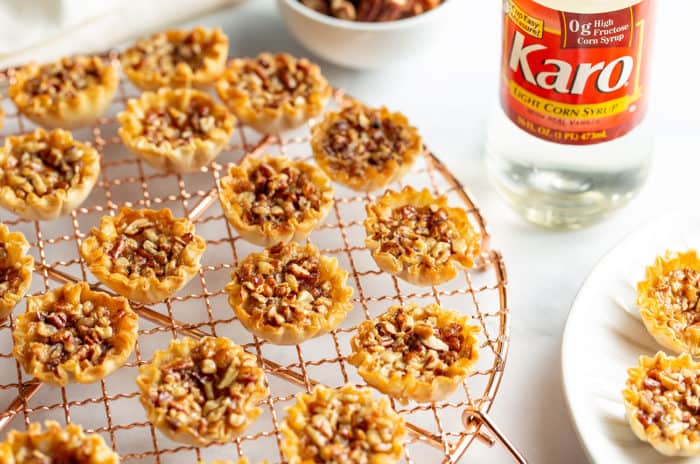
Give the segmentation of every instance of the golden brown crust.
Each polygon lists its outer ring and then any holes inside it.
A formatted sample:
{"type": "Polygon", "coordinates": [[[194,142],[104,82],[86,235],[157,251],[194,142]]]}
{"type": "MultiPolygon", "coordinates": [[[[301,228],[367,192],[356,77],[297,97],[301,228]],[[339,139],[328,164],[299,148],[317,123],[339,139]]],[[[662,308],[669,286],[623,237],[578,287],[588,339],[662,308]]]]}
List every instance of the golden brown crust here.
{"type": "Polygon", "coordinates": [[[206,242],[201,237],[194,235],[194,225],[186,218],[174,218],[170,209],[154,210],[147,209],[133,210],[124,206],[116,217],[103,216],[99,228],[93,228],[82,244],[80,250],[83,258],[91,272],[104,284],[116,292],[134,301],[142,303],[156,303],[164,300],[179,290],[196,275],[200,267],[200,259],[206,248],[206,242]]]}
{"type": "Polygon", "coordinates": [[[391,407],[386,398],[374,399],[370,388],[358,388],[348,385],[335,389],[319,385],[309,393],[298,393],[296,403],[287,409],[287,415],[281,427],[283,438],[281,445],[281,451],[290,464],[308,464],[320,462],[332,462],[338,464],[352,464],[360,462],[371,464],[394,464],[400,460],[406,435],[405,421],[391,407]]]}
{"type": "Polygon", "coordinates": [[[6,137],[4,146],[0,150],[0,205],[17,215],[30,220],[51,220],[69,213],[80,206],[90,193],[99,176],[100,170],[100,156],[93,147],[74,140],[70,132],[58,129],[47,132],[41,128],[33,132],[21,135],[6,137]]]}
{"type": "Polygon", "coordinates": [[[126,110],[117,116],[120,125],[119,134],[126,147],[156,169],[167,172],[185,173],[197,171],[214,160],[230,139],[234,131],[235,119],[222,105],[218,105],[208,94],[194,89],[178,89],[162,88],[155,92],[144,92],[139,99],[129,100],[126,110]]]}
{"type": "Polygon", "coordinates": [[[111,102],[118,86],[119,78],[116,65],[98,56],[76,56],[63,58],[58,61],[42,65],[30,64],[18,69],[8,89],[8,95],[13,101],[21,113],[34,122],[47,128],[75,129],[92,123],[103,114],[111,102]]]}
{"type": "Polygon", "coordinates": [[[688,352],[695,356],[700,354],[700,311],[697,305],[700,298],[700,259],[694,249],[683,252],[675,252],[667,251],[664,256],[658,256],[652,266],[647,267],[645,277],[637,286],[637,302],[643,322],[649,333],[663,346],[677,353],[688,352]]]}
{"type": "Polygon", "coordinates": [[[380,269],[416,285],[438,285],[454,278],[461,268],[472,267],[479,254],[480,246],[480,235],[470,223],[466,211],[460,208],[448,207],[446,197],[433,197],[427,189],[418,191],[407,185],[400,193],[389,190],[378,200],[366,206],[367,218],[364,223],[366,232],[366,244],[380,269]]]}
{"type": "Polygon", "coordinates": [[[328,178],[321,170],[310,164],[300,161],[293,161],[283,157],[264,156],[260,158],[247,157],[239,166],[232,166],[228,175],[220,180],[219,198],[227,220],[245,240],[263,246],[271,245],[281,242],[304,240],[323,220],[332,208],[334,191],[328,178]]]}
{"type": "Polygon", "coordinates": [[[654,357],[640,356],[638,366],[628,370],[628,379],[623,394],[628,420],[632,429],[639,439],[649,443],[659,452],[668,456],[694,456],[700,454],[700,364],[693,361],[687,352],[679,357],[667,356],[662,352],[658,352],[654,357]]]}
{"type": "Polygon", "coordinates": [[[228,38],[220,28],[209,29],[198,27],[191,30],[168,30],[140,40],[122,54],[121,59],[123,71],[134,84],[143,90],[155,90],[161,87],[204,87],[213,83],[224,72],[229,45],[228,38]]]}
{"type": "Polygon", "coordinates": [[[319,66],[305,59],[299,59],[287,54],[277,54],[263,53],[255,58],[233,59],[216,85],[217,93],[233,113],[245,124],[262,133],[276,133],[297,128],[312,118],[320,115],[332,93],[331,87],[321,73],[319,66]]]}
{"type": "Polygon", "coordinates": [[[205,445],[215,442],[229,442],[242,433],[262,412],[256,405],[268,395],[263,370],[258,366],[256,357],[224,337],[207,337],[197,340],[185,337],[171,342],[167,350],[157,351],[151,362],[142,366],[136,381],[141,391],[140,399],[147,413],[148,420],[172,440],[193,445],[205,445]]]}
{"type": "Polygon", "coordinates": [[[40,423],[30,423],[26,432],[11,430],[4,441],[0,445],[0,462],[10,464],[63,463],[88,464],[118,464],[120,460],[119,456],[106,445],[102,437],[97,434],[86,435],[80,425],[70,424],[63,428],[58,423],[46,420],[43,431],[40,423]]]}
{"type": "Polygon", "coordinates": [[[352,308],[351,300],[353,291],[347,284],[347,273],[339,267],[337,259],[321,255],[313,244],[301,245],[293,243],[280,243],[261,252],[248,255],[231,274],[231,282],[225,286],[229,303],[236,313],[243,326],[254,334],[275,344],[296,344],[328,332],[338,326],[352,308]]]}
{"type": "Polygon", "coordinates": [[[34,264],[33,256],[27,254],[30,246],[22,232],[11,232],[4,224],[0,223],[0,318],[7,317],[28,291],[31,283],[34,264]]]}
{"type": "Polygon", "coordinates": [[[79,383],[91,383],[103,378],[118,369],[127,359],[133,350],[137,336],[138,318],[125,298],[111,296],[105,293],[92,291],[86,281],[74,284],[68,284],[39,296],[27,297],[27,311],[17,317],[13,335],[15,347],[12,353],[27,372],[43,382],[62,387],[72,381],[79,383]]]}
{"type": "Polygon", "coordinates": [[[312,127],[311,144],[317,164],[334,180],[354,190],[368,192],[385,187],[389,184],[400,179],[408,172],[418,156],[423,152],[422,141],[416,128],[412,126],[403,114],[389,111],[386,107],[370,108],[357,101],[351,101],[338,112],[327,112],[322,121],[312,127]]]}
{"type": "Polygon", "coordinates": [[[447,311],[435,304],[420,307],[413,302],[403,306],[393,306],[385,313],[375,319],[362,322],[351,342],[353,354],[348,358],[349,362],[358,368],[358,373],[370,385],[404,403],[408,401],[431,402],[444,400],[460,386],[478,359],[478,342],[475,336],[479,331],[479,327],[467,325],[469,318],[454,311],[447,311]]]}

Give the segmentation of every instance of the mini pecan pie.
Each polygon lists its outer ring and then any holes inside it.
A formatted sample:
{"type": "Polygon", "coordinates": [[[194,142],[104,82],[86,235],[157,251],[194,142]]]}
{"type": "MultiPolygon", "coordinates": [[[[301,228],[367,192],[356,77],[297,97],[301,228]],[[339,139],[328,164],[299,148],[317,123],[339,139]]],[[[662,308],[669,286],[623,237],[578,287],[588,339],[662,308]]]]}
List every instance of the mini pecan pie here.
{"type": "Polygon", "coordinates": [[[124,72],[133,83],[143,90],[155,90],[163,86],[176,87],[202,87],[212,84],[224,71],[229,44],[226,36],[220,28],[210,29],[198,27],[191,30],[168,30],[140,40],[122,54],[121,61],[124,72]]]}
{"type": "Polygon", "coordinates": [[[319,67],[305,59],[299,59],[286,54],[278,54],[262,53],[256,58],[235,59],[230,63],[221,80],[217,81],[216,90],[220,97],[237,117],[245,124],[262,133],[275,133],[296,128],[320,114],[331,96],[331,88],[323,76],[319,67]]]}
{"type": "Polygon", "coordinates": [[[479,253],[480,245],[480,235],[470,224],[466,211],[460,208],[448,207],[446,197],[433,197],[426,188],[420,192],[407,185],[400,193],[389,190],[375,202],[366,206],[367,218],[364,223],[367,236],[365,242],[380,269],[395,275],[415,285],[437,285],[453,279],[461,268],[472,267],[479,253]]]}
{"type": "Polygon", "coordinates": [[[223,106],[216,104],[208,94],[197,90],[160,88],[157,93],[145,91],[139,99],[129,100],[126,110],[117,116],[120,123],[119,135],[129,150],[138,155],[155,168],[167,172],[193,172],[209,164],[220,152],[229,140],[234,131],[235,119],[223,106]]]}
{"type": "Polygon", "coordinates": [[[120,460],[119,456],[106,445],[102,437],[97,434],[86,435],[80,425],[70,424],[63,428],[58,423],[46,420],[43,431],[40,423],[30,423],[26,432],[11,430],[4,441],[0,443],[0,462],[6,464],[119,464],[120,460]]]}
{"type": "Polygon", "coordinates": [[[229,303],[244,326],[254,334],[277,344],[296,344],[325,333],[338,326],[352,308],[351,298],[353,291],[346,283],[347,273],[338,266],[337,259],[321,255],[316,247],[311,244],[303,245],[292,242],[277,244],[261,252],[248,255],[231,274],[232,281],[225,287],[229,303]]]}
{"type": "Polygon", "coordinates": [[[626,388],[622,391],[628,420],[632,429],[639,439],[649,443],[660,453],[670,456],[691,456],[700,454],[700,364],[693,361],[690,355],[686,353],[678,357],[668,356],[659,351],[654,357],[640,356],[638,367],[629,369],[626,388]]]}
{"type": "Polygon", "coordinates": [[[11,232],[4,224],[0,223],[0,318],[4,319],[10,314],[29,289],[31,282],[34,263],[32,256],[26,254],[30,246],[23,234],[19,232],[11,232]]]}
{"type": "Polygon", "coordinates": [[[39,220],[50,220],[69,213],[81,205],[90,193],[98,178],[100,171],[100,156],[94,148],[74,140],[70,132],[58,129],[47,132],[42,129],[38,129],[33,132],[17,136],[10,136],[5,139],[4,147],[0,148],[0,205],[17,215],[28,219],[39,220]]]}
{"type": "Polygon", "coordinates": [[[167,350],[155,352],[152,362],[141,367],[137,382],[141,392],[140,398],[150,421],[172,440],[194,445],[204,445],[216,442],[229,442],[243,432],[262,412],[256,405],[268,395],[263,370],[257,365],[257,359],[227,338],[204,337],[200,340],[185,338],[172,341],[167,350]]]}
{"type": "Polygon", "coordinates": [[[121,366],[132,353],[137,336],[137,316],[132,310],[127,300],[121,297],[114,297],[102,292],[92,291],[86,282],[68,284],[39,296],[27,297],[27,312],[18,316],[13,334],[15,346],[13,354],[27,372],[43,382],[62,387],[71,381],[81,383],[91,383],[103,378],[121,366]]]}
{"type": "Polygon", "coordinates": [[[42,65],[31,64],[20,68],[16,73],[8,89],[8,94],[20,112],[37,124],[49,128],[73,129],[90,124],[103,114],[111,102],[118,86],[119,79],[116,67],[109,61],[96,56],[77,56],[63,58],[59,61],[42,65]]]}
{"type": "Polygon", "coordinates": [[[374,399],[369,388],[355,388],[349,384],[337,389],[319,386],[309,393],[298,394],[296,403],[287,409],[287,416],[282,425],[283,439],[281,445],[282,452],[290,464],[324,463],[343,464],[365,463],[370,464],[393,464],[400,460],[406,435],[405,420],[393,410],[386,398],[374,399]]]}
{"type": "Polygon", "coordinates": [[[479,331],[478,327],[468,325],[468,317],[453,311],[448,311],[435,304],[422,307],[410,302],[406,307],[394,306],[376,319],[362,322],[351,342],[353,353],[347,360],[358,368],[359,375],[371,386],[403,402],[410,400],[429,402],[444,400],[461,384],[478,358],[478,343],[475,336],[479,331]]]}
{"type": "Polygon", "coordinates": [[[164,300],[176,292],[191,280],[200,268],[200,259],[206,249],[206,243],[201,237],[194,235],[194,225],[187,218],[174,218],[170,209],[154,210],[146,209],[134,210],[124,207],[116,217],[108,216],[102,217],[99,229],[94,227],[80,248],[81,254],[91,272],[104,284],[116,292],[134,301],[142,303],[156,303],[164,300]]]}
{"type": "Polygon", "coordinates": [[[273,157],[265,155],[261,158],[248,157],[238,166],[231,167],[228,176],[220,180],[219,197],[225,214],[229,222],[243,238],[253,243],[263,246],[274,244],[281,241],[304,240],[320,222],[326,217],[333,205],[333,195],[334,191],[328,178],[322,171],[310,164],[281,157],[273,157]]]}
{"type": "Polygon", "coordinates": [[[646,269],[645,279],[637,284],[637,304],[640,309],[640,314],[647,330],[661,345],[678,353],[688,352],[695,356],[700,354],[700,309],[698,305],[700,298],[700,259],[694,249],[683,252],[668,252],[663,256],[658,256],[653,265],[646,269]]]}
{"type": "Polygon", "coordinates": [[[410,169],[416,159],[422,152],[422,142],[416,128],[412,126],[403,114],[390,112],[387,108],[370,108],[358,102],[351,102],[338,112],[328,112],[322,121],[312,128],[311,144],[317,163],[333,180],[358,191],[371,191],[382,188],[399,179],[410,169]]]}

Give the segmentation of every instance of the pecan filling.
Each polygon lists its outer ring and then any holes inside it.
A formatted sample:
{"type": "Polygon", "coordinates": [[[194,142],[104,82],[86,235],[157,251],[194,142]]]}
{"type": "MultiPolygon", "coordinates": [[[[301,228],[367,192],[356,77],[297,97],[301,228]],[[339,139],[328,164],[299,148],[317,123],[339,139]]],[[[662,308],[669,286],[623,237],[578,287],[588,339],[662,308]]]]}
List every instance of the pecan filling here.
{"type": "Polygon", "coordinates": [[[310,76],[312,64],[305,60],[297,60],[282,56],[275,56],[269,55],[246,61],[239,76],[239,81],[234,85],[241,91],[251,95],[251,102],[254,107],[263,108],[277,108],[285,103],[295,106],[306,104],[307,97],[313,90],[313,83],[310,76]]]}
{"type": "Polygon", "coordinates": [[[377,230],[373,234],[372,238],[381,244],[380,251],[398,257],[408,265],[419,264],[427,266],[444,265],[454,253],[463,253],[463,242],[460,238],[458,231],[450,221],[447,211],[434,205],[419,207],[411,205],[404,205],[392,210],[390,218],[380,219],[377,230]]]}
{"type": "Polygon", "coordinates": [[[186,233],[181,236],[172,236],[170,228],[168,224],[157,222],[147,218],[138,218],[127,224],[123,224],[115,242],[106,244],[108,253],[113,261],[113,270],[132,278],[143,277],[153,277],[162,278],[174,274],[177,269],[183,250],[193,239],[192,233],[186,233]]]}
{"type": "Polygon", "coordinates": [[[240,203],[244,211],[243,218],[246,222],[252,225],[261,225],[266,223],[281,224],[286,223],[293,219],[302,221],[310,210],[320,210],[321,204],[321,192],[312,180],[309,174],[292,165],[277,171],[270,164],[262,163],[249,174],[248,181],[237,186],[236,191],[240,203]]]}
{"type": "Polygon", "coordinates": [[[4,243],[0,243],[0,298],[7,293],[15,293],[21,281],[20,269],[18,268],[10,262],[8,252],[4,243]]]}
{"type": "Polygon", "coordinates": [[[300,438],[300,456],[304,462],[347,464],[367,464],[375,462],[372,458],[373,454],[391,452],[395,426],[376,409],[374,405],[359,401],[358,395],[344,392],[329,399],[316,398],[308,403],[309,422],[300,438]]]}
{"type": "Polygon", "coordinates": [[[690,369],[682,369],[677,372],[661,369],[654,367],[647,372],[640,391],[639,406],[637,417],[645,428],[655,424],[668,439],[681,434],[691,435],[694,442],[700,439],[700,380],[697,372],[690,369]]]}
{"type": "Polygon", "coordinates": [[[190,101],[188,107],[183,110],[172,106],[148,109],[142,121],[143,127],[143,133],[149,141],[157,145],[167,141],[172,145],[186,145],[194,138],[205,139],[211,130],[221,126],[221,121],[211,114],[212,109],[211,104],[203,99],[194,97],[190,101]]]}
{"type": "Polygon", "coordinates": [[[60,189],[67,190],[81,182],[84,152],[79,146],[73,145],[66,149],[51,146],[48,142],[35,140],[26,142],[18,146],[14,146],[0,169],[3,183],[13,188],[16,196],[23,199],[32,193],[38,196],[49,195],[60,189]]]}
{"type": "Polygon", "coordinates": [[[24,91],[33,97],[45,95],[52,98],[56,97],[63,98],[74,98],[76,94],[90,87],[101,85],[102,81],[102,74],[100,69],[97,65],[99,58],[78,61],[72,58],[63,58],[60,62],[46,64],[40,67],[37,76],[27,80],[24,86],[24,91]]]}
{"type": "Polygon", "coordinates": [[[391,160],[395,160],[400,166],[403,162],[403,153],[410,145],[412,139],[407,127],[394,123],[390,118],[382,118],[380,110],[367,108],[357,105],[352,105],[343,109],[339,114],[340,118],[331,125],[323,145],[323,149],[331,159],[330,165],[333,169],[345,171],[354,176],[361,177],[365,175],[368,168],[373,167],[379,170],[391,160]]]}
{"type": "Polygon", "coordinates": [[[178,64],[183,63],[187,65],[193,70],[199,70],[205,66],[205,58],[215,43],[207,41],[202,41],[192,33],[188,33],[181,41],[172,41],[166,34],[162,33],[150,38],[141,40],[135,45],[135,49],[140,53],[140,59],[132,65],[135,70],[154,69],[165,71],[172,71],[178,64]]]}
{"type": "Polygon", "coordinates": [[[678,315],[685,321],[687,326],[689,326],[700,323],[700,312],[697,311],[700,297],[700,271],[689,269],[681,269],[669,273],[659,278],[659,280],[656,285],[654,294],[659,303],[661,303],[666,311],[678,315]]]}
{"type": "Polygon", "coordinates": [[[462,334],[463,327],[456,323],[452,323],[444,327],[438,327],[437,317],[430,315],[424,318],[417,320],[401,308],[388,317],[384,317],[375,324],[374,330],[368,333],[366,339],[360,340],[366,350],[371,351],[381,351],[381,370],[384,375],[397,370],[409,374],[413,374],[416,378],[440,376],[447,375],[447,371],[458,359],[470,356],[471,347],[466,343],[462,334]]]}
{"type": "Polygon", "coordinates": [[[113,346],[114,325],[126,315],[124,311],[111,311],[106,307],[82,298],[78,301],[70,301],[66,299],[66,295],[62,295],[56,303],[49,307],[32,314],[32,322],[35,326],[31,348],[35,359],[40,360],[48,370],[57,372],[59,366],[71,359],[77,360],[86,367],[100,364],[109,353],[113,346]]]}
{"type": "Polygon", "coordinates": [[[232,427],[242,427],[247,421],[246,411],[249,407],[250,396],[258,391],[261,371],[257,366],[255,358],[251,355],[239,356],[237,352],[216,347],[215,340],[207,338],[194,347],[189,357],[176,358],[160,366],[161,381],[147,392],[154,407],[165,409],[165,421],[174,431],[186,425],[204,436],[209,435],[209,430],[217,428],[217,424],[227,424],[232,427]]]}
{"type": "Polygon", "coordinates": [[[244,293],[244,308],[249,314],[259,316],[267,326],[279,327],[285,324],[300,324],[309,323],[314,315],[325,315],[332,306],[331,293],[333,289],[330,281],[321,278],[319,270],[319,256],[301,254],[299,246],[293,243],[280,243],[268,249],[267,257],[263,253],[258,260],[245,260],[238,269],[237,276],[244,293]]]}

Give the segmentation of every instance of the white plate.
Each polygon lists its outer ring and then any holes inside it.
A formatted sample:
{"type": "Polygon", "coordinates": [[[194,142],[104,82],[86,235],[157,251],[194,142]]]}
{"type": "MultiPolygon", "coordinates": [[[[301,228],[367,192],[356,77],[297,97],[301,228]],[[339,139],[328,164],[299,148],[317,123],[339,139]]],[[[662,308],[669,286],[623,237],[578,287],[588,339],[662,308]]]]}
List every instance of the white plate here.
{"type": "Polygon", "coordinates": [[[664,457],[647,444],[638,440],[628,426],[621,394],[627,377],[626,370],[636,365],[639,355],[652,355],[662,349],[645,330],[635,308],[636,283],[643,278],[645,268],[653,262],[656,255],[662,254],[667,250],[700,249],[700,217],[689,218],[676,212],[658,219],[631,234],[604,257],[596,266],[583,285],[573,304],[565,329],[562,347],[562,366],[564,390],[575,427],[591,461],[598,464],[637,464],[673,462],[700,464],[700,458],[681,460],[664,457]]]}

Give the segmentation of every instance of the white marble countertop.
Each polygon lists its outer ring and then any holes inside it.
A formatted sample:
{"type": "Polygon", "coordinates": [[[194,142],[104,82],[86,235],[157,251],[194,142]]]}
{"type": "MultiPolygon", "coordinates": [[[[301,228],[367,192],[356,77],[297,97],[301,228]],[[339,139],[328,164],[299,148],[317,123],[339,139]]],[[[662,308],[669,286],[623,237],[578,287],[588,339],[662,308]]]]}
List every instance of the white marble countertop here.
{"type": "MultiPolygon", "coordinates": [[[[491,416],[532,463],[586,463],[584,452],[577,439],[567,411],[561,385],[560,350],[562,332],[570,306],[580,285],[596,261],[626,234],[650,218],[672,208],[698,209],[694,187],[698,182],[700,147],[700,117],[697,84],[700,65],[691,50],[696,18],[700,17],[700,4],[691,0],[659,2],[653,79],[652,116],[657,137],[655,165],[647,186],[630,206],[601,224],[576,232],[552,232],[525,223],[502,202],[486,179],[481,150],[485,120],[496,98],[500,40],[500,1],[480,2],[453,0],[460,3],[450,20],[448,40],[437,43],[427,56],[408,56],[396,65],[377,71],[356,72],[320,62],[331,82],[365,101],[402,110],[418,126],[431,148],[458,176],[476,198],[491,226],[494,246],[504,253],[510,278],[512,313],[512,344],[502,387],[491,416]]],[[[223,27],[230,38],[232,55],[252,55],[262,51],[287,51],[301,55],[308,54],[287,32],[272,0],[254,0],[196,22],[223,27]]],[[[508,463],[510,457],[502,450],[477,444],[469,453],[469,462],[508,463]]]]}

